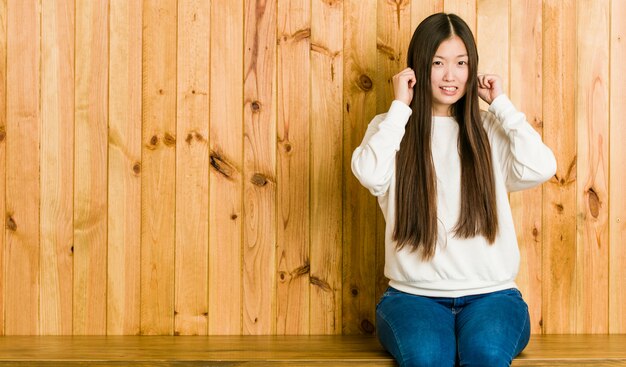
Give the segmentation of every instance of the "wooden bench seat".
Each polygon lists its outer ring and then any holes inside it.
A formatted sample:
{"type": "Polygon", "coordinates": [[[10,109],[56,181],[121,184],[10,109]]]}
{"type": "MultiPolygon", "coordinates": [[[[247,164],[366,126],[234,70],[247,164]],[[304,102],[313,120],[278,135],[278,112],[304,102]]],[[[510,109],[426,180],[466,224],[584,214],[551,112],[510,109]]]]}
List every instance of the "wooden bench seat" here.
{"type": "MultiPolygon", "coordinates": [[[[207,337],[175,336],[0,336],[0,366],[242,366],[395,366],[393,359],[383,350],[374,337],[366,336],[213,336],[207,337]]],[[[532,337],[529,347],[513,362],[513,366],[626,366],[626,335],[538,335],[532,337]]]]}

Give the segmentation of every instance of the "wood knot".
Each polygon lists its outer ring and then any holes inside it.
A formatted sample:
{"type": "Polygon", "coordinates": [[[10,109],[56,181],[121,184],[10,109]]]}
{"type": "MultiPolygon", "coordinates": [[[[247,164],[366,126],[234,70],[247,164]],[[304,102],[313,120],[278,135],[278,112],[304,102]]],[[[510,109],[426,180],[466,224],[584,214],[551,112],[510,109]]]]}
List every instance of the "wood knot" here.
{"type": "Polygon", "coordinates": [[[285,143],[284,145],[284,149],[286,153],[290,153],[292,150],[292,145],[289,143],[285,143]]]}
{"type": "Polygon", "coordinates": [[[237,214],[231,214],[230,218],[232,219],[230,220],[236,220],[238,218],[237,214]]]}
{"type": "Polygon", "coordinates": [[[532,233],[533,237],[537,237],[539,234],[539,232],[537,228],[535,226],[532,231],[532,233]]]}
{"type": "Polygon", "coordinates": [[[251,107],[253,112],[257,112],[259,111],[261,107],[260,102],[256,101],[254,101],[251,103],[251,107]]]}
{"type": "Polygon", "coordinates": [[[0,127],[0,142],[4,141],[6,137],[6,132],[4,127],[0,127]]]}
{"type": "Polygon", "coordinates": [[[601,203],[597,194],[593,188],[589,188],[587,191],[588,195],[588,199],[589,209],[591,214],[594,218],[598,218],[600,209],[601,203]]]}
{"type": "Polygon", "coordinates": [[[268,181],[266,176],[263,176],[265,175],[259,173],[255,173],[252,177],[251,179],[251,183],[257,186],[261,187],[266,185],[268,181]]]}
{"type": "Polygon", "coordinates": [[[555,203],[555,206],[558,212],[561,213],[564,211],[564,207],[561,203],[557,203],[556,205],[555,203]]]}
{"type": "Polygon", "coordinates": [[[155,150],[157,147],[159,140],[158,136],[157,135],[153,135],[150,140],[148,146],[147,144],[147,148],[151,150],[155,150]]]}
{"type": "Polygon", "coordinates": [[[164,95],[164,90],[163,89],[159,89],[158,92],[159,95],[164,95]]]}
{"type": "Polygon", "coordinates": [[[176,140],[174,136],[166,132],[164,135],[164,144],[169,147],[175,146],[176,140]]]}
{"type": "Polygon", "coordinates": [[[17,225],[15,221],[12,217],[13,216],[8,216],[6,222],[6,228],[11,231],[15,232],[17,229],[17,225]]]}
{"type": "Polygon", "coordinates": [[[359,292],[358,289],[354,288],[352,288],[351,291],[352,296],[354,296],[354,297],[358,296],[359,292]]]}
{"type": "Polygon", "coordinates": [[[373,324],[368,320],[367,319],[363,319],[360,326],[361,326],[362,331],[367,334],[374,334],[375,330],[375,328],[373,324]]]}
{"type": "Polygon", "coordinates": [[[332,288],[329,283],[323,280],[316,276],[312,275],[309,278],[310,284],[314,285],[312,286],[317,286],[321,290],[325,292],[332,292],[332,288]]]}
{"type": "Polygon", "coordinates": [[[236,169],[223,158],[221,157],[219,153],[215,151],[211,151],[210,156],[210,164],[213,169],[228,179],[231,179],[235,170],[236,169]]]}
{"type": "Polygon", "coordinates": [[[373,86],[373,83],[370,77],[365,74],[363,74],[359,76],[358,81],[358,85],[362,90],[367,91],[371,90],[373,86]]]}
{"type": "Polygon", "coordinates": [[[185,141],[187,144],[191,144],[191,143],[194,139],[198,142],[205,142],[206,140],[201,134],[195,131],[190,131],[187,135],[185,141]]]}
{"type": "Polygon", "coordinates": [[[290,272],[290,275],[296,278],[307,275],[310,271],[310,266],[307,259],[305,263],[297,268],[290,272]]]}
{"type": "Polygon", "coordinates": [[[137,162],[133,165],[132,169],[135,174],[139,174],[141,171],[141,163],[137,162]]]}
{"type": "Polygon", "coordinates": [[[280,271],[282,272],[279,272],[279,276],[280,280],[284,282],[284,281],[286,277],[286,275],[284,271],[280,271]]]}

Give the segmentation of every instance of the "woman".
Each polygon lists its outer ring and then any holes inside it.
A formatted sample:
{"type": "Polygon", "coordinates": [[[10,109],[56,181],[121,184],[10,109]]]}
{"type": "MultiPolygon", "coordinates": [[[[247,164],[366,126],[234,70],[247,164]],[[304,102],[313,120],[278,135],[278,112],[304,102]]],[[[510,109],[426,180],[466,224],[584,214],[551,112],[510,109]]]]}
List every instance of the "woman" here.
{"type": "Polygon", "coordinates": [[[495,75],[477,75],[478,56],[472,33],[466,23],[456,15],[439,13],[426,18],[416,29],[408,50],[408,67],[393,77],[394,99],[387,114],[377,115],[369,125],[362,143],[353,153],[352,170],[361,183],[377,198],[386,220],[386,243],[385,274],[390,280],[389,287],[377,305],[377,331],[380,342],[402,366],[508,366],[528,343],[530,332],[528,308],[515,284],[519,263],[519,253],[507,192],[530,188],[545,181],[555,174],[556,166],[554,155],[503,92],[501,78],[495,75]],[[489,112],[479,110],[478,97],[490,104],[489,112]]]}

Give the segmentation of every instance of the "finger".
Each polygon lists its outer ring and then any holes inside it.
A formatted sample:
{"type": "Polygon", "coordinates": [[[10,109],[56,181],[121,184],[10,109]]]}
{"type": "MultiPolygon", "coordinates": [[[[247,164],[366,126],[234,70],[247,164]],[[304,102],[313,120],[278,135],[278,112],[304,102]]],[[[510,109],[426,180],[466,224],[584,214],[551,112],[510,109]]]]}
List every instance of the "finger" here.
{"type": "Polygon", "coordinates": [[[484,79],[484,75],[480,75],[479,77],[478,75],[477,81],[478,79],[478,84],[479,88],[484,89],[485,87],[484,79]]]}
{"type": "Polygon", "coordinates": [[[416,83],[416,79],[413,77],[411,78],[410,78],[408,82],[409,88],[413,88],[414,87],[416,83]]]}

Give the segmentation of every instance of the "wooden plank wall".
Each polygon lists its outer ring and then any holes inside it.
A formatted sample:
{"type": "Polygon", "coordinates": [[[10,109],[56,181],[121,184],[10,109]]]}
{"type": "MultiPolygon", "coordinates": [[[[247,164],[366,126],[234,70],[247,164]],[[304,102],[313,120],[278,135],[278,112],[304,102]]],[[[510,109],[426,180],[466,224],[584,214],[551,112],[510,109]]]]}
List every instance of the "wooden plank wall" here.
{"type": "Polygon", "coordinates": [[[510,195],[522,257],[518,283],[529,305],[534,333],[626,333],[626,198],[622,184],[626,180],[625,141],[626,71],[621,61],[626,57],[626,2],[613,0],[141,0],[0,0],[0,206],[5,222],[0,238],[0,334],[92,334],[195,335],[236,334],[370,334],[376,332],[374,307],[384,288],[384,221],[375,199],[351,175],[350,158],[372,117],[387,110],[392,99],[391,77],[406,65],[406,49],[417,24],[435,11],[455,12],[464,17],[475,33],[481,59],[479,71],[499,73],[511,98],[554,152],[558,162],[557,174],[541,187],[510,195]]]}

